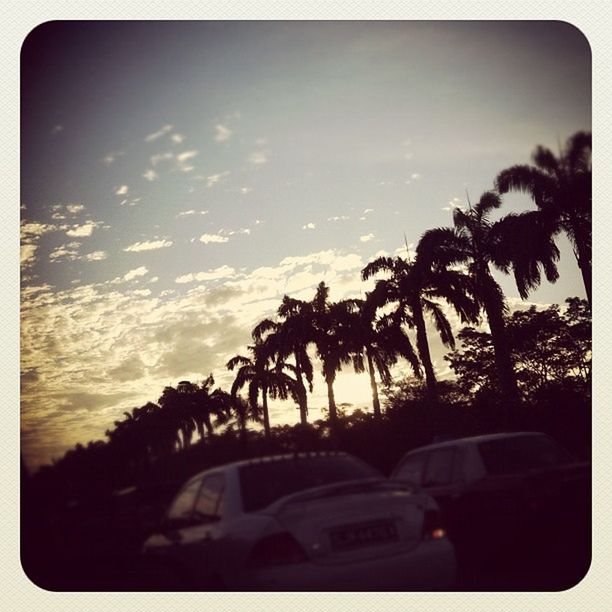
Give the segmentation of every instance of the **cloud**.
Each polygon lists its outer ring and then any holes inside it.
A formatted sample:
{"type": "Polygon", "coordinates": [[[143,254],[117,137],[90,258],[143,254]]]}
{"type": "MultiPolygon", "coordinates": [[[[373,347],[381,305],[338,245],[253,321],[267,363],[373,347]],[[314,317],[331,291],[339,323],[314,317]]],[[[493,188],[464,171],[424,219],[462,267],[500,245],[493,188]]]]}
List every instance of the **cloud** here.
{"type": "Polygon", "coordinates": [[[76,225],[72,227],[66,231],[66,235],[73,237],[88,237],[92,235],[93,231],[100,223],[89,222],[82,225],[76,225]]]}
{"type": "Polygon", "coordinates": [[[177,217],[189,216],[198,215],[205,215],[209,214],[209,210],[201,210],[197,211],[192,209],[190,210],[182,211],[177,214],[177,217]]]}
{"type": "Polygon", "coordinates": [[[182,152],[176,155],[176,159],[180,165],[192,158],[198,155],[198,151],[196,150],[190,150],[182,152]]]}
{"type": "Polygon", "coordinates": [[[144,266],[128,271],[122,278],[125,281],[129,281],[144,276],[148,273],[148,269],[144,266]]]}
{"type": "MultiPolygon", "coordinates": [[[[233,375],[223,366],[231,356],[243,351],[251,340],[250,330],[261,318],[274,316],[283,294],[302,299],[311,299],[319,282],[323,279],[331,288],[331,299],[335,301],[347,297],[359,297],[368,286],[360,280],[361,258],[357,253],[330,249],[313,253],[296,254],[266,267],[236,271],[228,265],[180,276],[181,291],[166,290],[151,293],[149,270],[144,266],[129,270],[112,282],[73,286],[63,290],[47,285],[25,287],[22,293],[22,336],[21,369],[27,374],[22,393],[22,423],[24,456],[29,465],[37,465],[59,456],[76,443],[104,437],[104,431],[127,410],[157,398],[165,385],[183,380],[199,381],[212,371],[219,386],[228,390],[233,375]]],[[[279,422],[288,422],[297,417],[293,403],[276,405],[279,422]]],[[[312,406],[325,403],[325,384],[317,377],[312,406]]],[[[354,401],[342,384],[344,372],[338,374],[339,401],[354,401]]]]}
{"type": "Polygon", "coordinates": [[[117,187],[115,191],[115,195],[125,195],[128,193],[129,189],[130,188],[126,185],[122,185],[118,187],[117,187]]]}
{"type": "Polygon", "coordinates": [[[316,228],[316,224],[311,222],[308,223],[302,226],[302,229],[307,230],[313,230],[316,228]]]}
{"type": "Polygon", "coordinates": [[[217,124],[215,127],[215,135],[214,140],[217,142],[227,142],[230,138],[233,132],[230,128],[222,124],[217,124]]]}
{"type": "Polygon", "coordinates": [[[375,211],[373,210],[375,209],[369,208],[368,208],[363,211],[364,216],[365,215],[368,214],[375,211]]]}
{"type": "Polygon", "coordinates": [[[214,243],[225,243],[229,241],[229,238],[226,236],[218,234],[211,234],[205,233],[200,236],[199,241],[205,244],[214,243]]]}
{"type": "Polygon", "coordinates": [[[142,176],[148,181],[153,181],[159,178],[159,176],[155,170],[151,169],[147,169],[143,174],[142,176]]]}
{"type": "Polygon", "coordinates": [[[173,126],[169,124],[166,124],[156,131],[146,136],[145,139],[146,142],[153,142],[157,140],[166,134],[170,132],[173,128],[173,126]]]}
{"type": "Polygon", "coordinates": [[[375,237],[375,235],[371,233],[369,234],[360,236],[360,241],[363,242],[367,242],[372,241],[375,237]]]}
{"type": "Polygon", "coordinates": [[[239,190],[241,194],[245,195],[253,191],[253,189],[249,187],[241,187],[239,190]]]}
{"type": "Polygon", "coordinates": [[[146,241],[142,242],[138,242],[134,243],[123,249],[124,251],[129,252],[138,252],[154,250],[165,248],[172,246],[173,242],[165,239],[160,240],[146,241]]]}
{"type": "Polygon", "coordinates": [[[349,216],[343,215],[341,216],[335,216],[329,217],[328,216],[327,221],[337,222],[335,221],[349,220],[350,218],[349,216]]]}
{"type": "Polygon", "coordinates": [[[223,172],[203,177],[206,182],[206,186],[209,188],[218,183],[224,178],[229,175],[229,171],[225,171],[223,172]]]}
{"type": "Polygon", "coordinates": [[[39,246],[35,244],[20,244],[20,264],[24,267],[28,267],[34,264],[36,259],[36,252],[39,246]]]}
{"type": "Polygon", "coordinates": [[[256,165],[261,165],[265,164],[268,160],[268,156],[267,152],[262,150],[258,150],[250,154],[248,158],[249,162],[256,165]]]}
{"type": "Polygon", "coordinates": [[[84,256],[84,259],[88,261],[100,261],[108,258],[108,253],[105,251],[94,251],[90,253],[89,253],[84,256]]]}
{"type": "Polygon", "coordinates": [[[175,282],[180,284],[183,283],[202,282],[226,278],[234,276],[236,272],[235,269],[226,265],[224,265],[214,269],[206,271],[208,272],[190,273],[176,278],[175,282]]]}
{"type": "Polygon", "coordinates": [[[179,133],[175,133],[171,135],[171,139],[174,143],[178,144],[182,143],[185,139],[185,136],[179,133]]]}
{"type": "Polygon", "coordinates": [[[55,261],[64,260],[74,261],[80,258],[78,251],[80,244],[79,242],[71,242],[71,243],[57,247],[50,253],[49,258],[51,261],[55,261]]]}
{"type": "Polygon", "coordinates": [[[461,199],[457,197],[454,197],[449,201],[447,206],[443,207],[442,206],[442,210],[447,211],[451,211],[455,209],[464,209],[465,205],[461,199]]]}
{"type": "Polygon", "coordinates": [[[102,158],[102,162],[106,165],[109,166],[113,164],[116,160],[119,156],[120,157],[124,155],[124,151],[117,151],[115,152],[111,152],[106,155],[102,158]]]}

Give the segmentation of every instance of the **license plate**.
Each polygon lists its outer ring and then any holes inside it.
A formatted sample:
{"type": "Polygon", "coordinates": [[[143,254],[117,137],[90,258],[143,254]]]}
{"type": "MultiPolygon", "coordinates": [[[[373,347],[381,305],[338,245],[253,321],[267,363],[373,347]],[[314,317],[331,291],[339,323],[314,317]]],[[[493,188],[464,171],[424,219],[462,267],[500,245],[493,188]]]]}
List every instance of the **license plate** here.
{"type": "Polygon", "coordinates": [[[347,550],[364,546],[390,542],[398,539],[398,536],[395,524],[390,521],[376,521],[372,522],[348,525],[331,530],[329,533],[332,549],[337,550],[347,550]]]}

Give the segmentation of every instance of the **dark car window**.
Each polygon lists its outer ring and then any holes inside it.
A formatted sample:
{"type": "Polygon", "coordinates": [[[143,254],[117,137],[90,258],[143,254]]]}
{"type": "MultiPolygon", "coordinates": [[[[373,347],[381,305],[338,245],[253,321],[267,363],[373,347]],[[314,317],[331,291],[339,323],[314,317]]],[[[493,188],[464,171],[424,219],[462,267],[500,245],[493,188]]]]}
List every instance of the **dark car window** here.
{"type": "Polygon", "coordinates": [[[346,456],[323,456],[299,457],[282,459],[242,466],[239,471],[239,477],[244,511],[249,512],[263,508],[284,496],[314,487],[344,481],[364,478],[381,477],[380,473],[370,466],[352,457],[346,456]]]}
{"type": "Polygon", "coordinates": [[[201,481],[202,480],[198,479],[190,482],[181,490],[172,503],[167,514],[167,519],[172,522],[176,523],[188,520],[190,518],[194,505],[196,496],[200,487],[201,481]]]}
{"type": "Polygon", "coordinates": [[[194,511],[194,519],[203,522],[218,520],[222,515],[224,480],[222,474],[217,474],[204,478],[195,504],[194,511]]]}
{"type": "Polygon", "coordinates": [[[518,473],[532,469],[544,468],[571,462],[571,456],[564,449],[560,447],[548,436],[516,436],[483,442],[477,446],[488,474],[496,475],[518,473]]]}
{"type": "Polygon", "coordinates": [[[394,479],[413,483],[418,486],[422,486],[423,471],[427,457],[427,453],[418,453],[407,457],[393,476],[394,479]]]}
{"type": "Polygon", "coordinates": [[[423,482],[423,487],[432,486],[440,486],[449,484],[452,482],[455,448],[445,448],[430,452],[425,471],[423,482]]]}

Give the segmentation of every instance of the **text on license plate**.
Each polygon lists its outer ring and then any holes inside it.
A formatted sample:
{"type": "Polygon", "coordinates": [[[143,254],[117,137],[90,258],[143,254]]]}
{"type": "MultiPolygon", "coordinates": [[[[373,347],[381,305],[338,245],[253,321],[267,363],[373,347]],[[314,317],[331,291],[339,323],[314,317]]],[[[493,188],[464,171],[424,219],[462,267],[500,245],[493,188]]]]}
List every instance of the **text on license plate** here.
{"type": "Polygon", "coordinates": [[[395,523],[388,521],[377,521],[373,522],[363,523],[348,525],[334,529],[329,532],[331,545],[334,550],[345,550],[368,545],[382,543],[397,540],[398,536],[395,523]]]}

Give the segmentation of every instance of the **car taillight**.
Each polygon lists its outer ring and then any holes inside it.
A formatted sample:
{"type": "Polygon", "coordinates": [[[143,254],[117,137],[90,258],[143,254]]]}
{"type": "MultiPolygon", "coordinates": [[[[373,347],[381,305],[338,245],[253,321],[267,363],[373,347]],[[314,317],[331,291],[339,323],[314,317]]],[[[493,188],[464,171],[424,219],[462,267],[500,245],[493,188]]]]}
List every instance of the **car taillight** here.
{"type": "Polygon", "coordinates": [[[439,510],[425,510],[422,531],[423,538],[428,540],[446,538],[446,529],[444,528],[442,519],[439,510]]]}
{"type": "Polygon", "coordinates": [[[280,532],[265,537],[255,544],[249,556],[248,563],[251,567],[256,567],[291,564],[305,562],[307,558],[305,553],[300,545],[290,533],[286,532],[280,532]]]}

